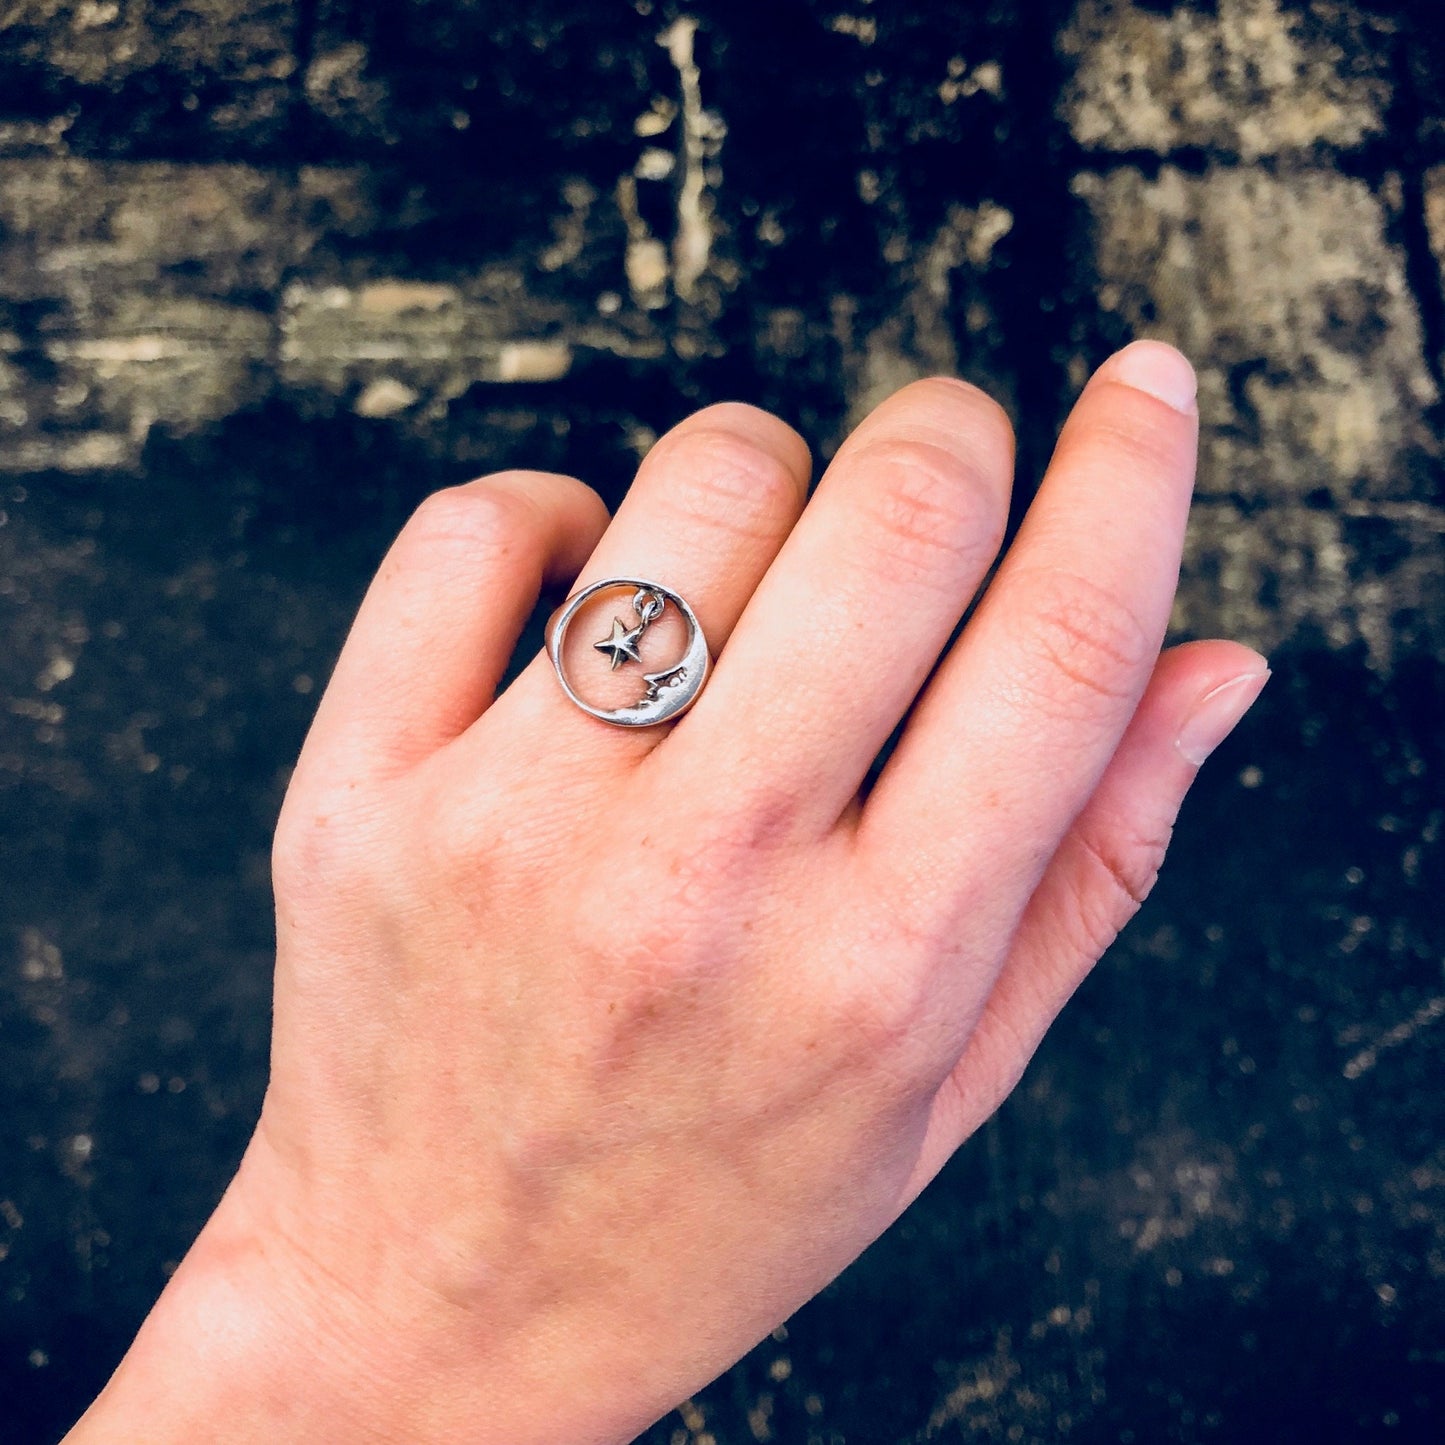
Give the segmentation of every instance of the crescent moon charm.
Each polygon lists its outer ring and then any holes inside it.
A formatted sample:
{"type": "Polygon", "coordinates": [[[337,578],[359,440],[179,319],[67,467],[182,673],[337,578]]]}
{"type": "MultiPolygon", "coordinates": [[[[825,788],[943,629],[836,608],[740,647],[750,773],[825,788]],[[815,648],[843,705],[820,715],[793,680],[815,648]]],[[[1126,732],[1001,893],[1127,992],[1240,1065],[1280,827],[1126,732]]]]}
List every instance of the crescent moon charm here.
{"type": "Polygon", "coordinates": [[[547,648],[562,690],[578,708],[603,722],[622,727],[648,727],[678,718],[695,702],[707,678],[711,661],[702,628],[693,610],[680,595],[654,582],[631,578],[608,578],[587,586],[568,599],[551,630],[547,648]],[[687,626],[687,646],[680,660],[666,667],[642,674],[643,696],[636,704],[609,709],[598,708],[584,700],[573,687],[562,658],[569,629],[581,608],[601,592],[630,588],[638,624],[629,630],[620,619],[613,619],[612,636],[592,644],[597,651],[610,655],[612,669],[640,661],[636,643],[667,606],[675,607],[687,626]]]}

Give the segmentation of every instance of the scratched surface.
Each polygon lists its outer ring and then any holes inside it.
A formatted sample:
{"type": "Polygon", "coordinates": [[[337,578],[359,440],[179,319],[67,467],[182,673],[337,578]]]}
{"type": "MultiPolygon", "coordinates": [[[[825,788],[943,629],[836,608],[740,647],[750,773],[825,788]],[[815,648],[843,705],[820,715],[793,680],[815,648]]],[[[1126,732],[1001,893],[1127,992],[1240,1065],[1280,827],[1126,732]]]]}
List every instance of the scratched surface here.
{"type": "Polygon", "coordinates": [[[779,410],[827,455],[855,417],[908,378],[944,369],[990,385],[1019,420],[1022,500],[1090,364],[1140,331],[1176,339],[1200,362],[1204,462],[1175,631],[1235,635],[1271,651],[1277,676],[1248,726],[1206,769],[1156,895],[1053,1033],[1018,1092],[896,1229],[774,1339],[649,1434],[650,1445],[751,1442],[1435,1440],[1445,1405],[1445,843],[1445,579],[1440,397],[1445,344],[1445,66],[1431,4],[1274,0],[659,4],[191,0],[190,5],[13,0],[0,23],[0,1443],[54,1440],[97,1388],[222,1188],[252,1126],[264,1083],[270,956],[267,845],[289,766],[369,570],[420,495],[463,476],[513,463],[577,471],[615,501],[652,440],[698,403],[738,396],[779,410]]]}

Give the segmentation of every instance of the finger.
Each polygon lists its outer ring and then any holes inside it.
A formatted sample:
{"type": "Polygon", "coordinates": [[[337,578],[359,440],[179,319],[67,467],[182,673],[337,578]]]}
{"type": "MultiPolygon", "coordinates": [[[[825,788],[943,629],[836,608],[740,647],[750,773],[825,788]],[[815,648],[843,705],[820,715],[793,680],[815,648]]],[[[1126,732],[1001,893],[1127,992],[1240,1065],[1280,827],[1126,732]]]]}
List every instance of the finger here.
{"type": "Polygon", "coordinates": [[[406,769],[462,733],[488,707],[544,581],[571,579],[608,523],[606,507],[592,490],[570,476],[510,471],[437,492],[423,502],[391,547],[366,595],[335,668],[307,742],[307,755],[345,756],[347,769],[391,774],[406,769]]]}
{"type": "Polygon", "coordinates": [[[1092,798],[1070,828],[1026,908],[1012,949],[963,1053],[935,1100],[915,1181],[919,1189],[1013,1088],[1050,1024],[1147,895],[1164,860],[1174,820],[1204,758],[1230,732],[1258,696],[1270,676],[1264,659],[1249,649],[1225,641],[1189,644],[1164,654],[1125,737],[1092,798]]]}
{"type": "Polygon", "coordinates": [[[831,826],[854,796],[876,754],[912,701],[996,555],[1006,520],[1013,462],[1013,433],[1004,412],[983,391],[961,382],[937,379],[912,384],[884,403],[843,443],[806,512],[754,596],[690,723],[685,754],[674,754],[676,767],[694,766],[704,756],[737,786],[785,795],[804,825],[831,826]]]}
{"type": "MultiPolygon", "coordinates": [[[[709,406],[675,427],[649,452],[613,521],[577,579],[574,592],[606,577],[625,576],[653,581],[675,592],[692,606],[714,655],[726,644],[739,615],[802,511],[811,473],[811,456],[804,440],[781,420],[755,407],[732,403],[709,406]]],[[[516,736],[552,755],[604,750],[610,758],[647,753],[670,729],[619,729],[601,723],[570,705],[559,687],[548,657],[537,657],[499,701],[498,719],[516,736]]],[[[670,608],[639,644],[643,665],[613,669],[591,646],[592,636],[605,637],[613,614],[631,625],[629,596],[600,596],[597,608],[571,628],[580,638],[578,660],[570,675],[579,692],[596,706],[613,707],[637,701],[641,671],[681,655],[686,644],[681,621],[670,608]]],[[[488,728],[478,747],[497,746],[496,729],[488,728]]]]}
{"type": "Polygon", "coordinates": [[[951,939],[961,917],[985,928],[1011,927],[1063,833],[1090,795],[1114,753],[1157,659],[1175,590],[1195,462],[1198,422],[1191,369],[1179,353],[1159,343],[1137,343],[1103,365],[1075,407],[1025,524],[969,624],[931,682],[861,815],[857,843],[872,885],[887,889],[925,935],[951,939]],[[989,834],[988,856],[980,856],[980,831],[989,834]]]}

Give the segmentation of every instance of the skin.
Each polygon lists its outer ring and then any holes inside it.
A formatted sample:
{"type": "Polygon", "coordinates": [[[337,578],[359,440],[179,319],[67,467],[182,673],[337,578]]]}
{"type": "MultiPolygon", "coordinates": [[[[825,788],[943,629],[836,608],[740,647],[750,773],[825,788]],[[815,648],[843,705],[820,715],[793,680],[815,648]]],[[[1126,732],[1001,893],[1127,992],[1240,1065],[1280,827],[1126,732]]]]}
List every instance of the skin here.
{"type": "Polygon", "coordinates": [[[708,407],[658,442],[615,518],[574,478],[510,472],[435,495],[422,506],[389,553],[362,607],[297,766],[276,836],[277,969],[272,1084],[240,1173],[107,1389],[69,1438],[73,1445],[103,1441],[624,1442],[715,1376],[845,1267],[889,1225],[1010,1090],[1055,1015],[1150,889],[1196,765],[1264,685],[1264,660],[1227,641],[1162,651],[1197,454],[1192,372],[1169,347],[1142,342],[1107,362],[1080,398],[1024,526],[959,640],[948,641],[997,556],[1008,506],[1014,444],[1006,416],[983,392],[951,380],[917,382],[879,407],[841,448],[805,509],[811,462],[804,442],[778,419],[740,404],[708,407]],[[692,602],[719,660],[706,691],[681,722],[636,732],[606,727],[566,703],[544,655],[493,696],[541,584],[652,576],[692,602]],[[871,762],[906,713],[909,720],[875,787],[859,795],[871,762]]]}

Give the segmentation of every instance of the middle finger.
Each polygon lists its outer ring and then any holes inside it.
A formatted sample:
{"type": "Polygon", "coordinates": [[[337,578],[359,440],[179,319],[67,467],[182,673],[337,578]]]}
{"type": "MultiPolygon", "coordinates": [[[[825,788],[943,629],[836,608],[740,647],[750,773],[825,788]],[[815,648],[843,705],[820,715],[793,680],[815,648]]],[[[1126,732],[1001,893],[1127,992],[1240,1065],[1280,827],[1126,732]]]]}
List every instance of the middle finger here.
{"type": "Polygon", "coordinates": [[[935,379],[912,384],[884,403],[844,442],[801,519],[749,602],[709,685],[688,721],[686,746],[665,765],[690,767],[689,758],[706,757],[710,772],[728,779],[732,799],[751,788],[785,806],[804,828],[831,826],[849,804],[882,745],[917,694],[997,553],[1006,523],[1013,464],[1013,432],[1003,410],[979,389],[958,381],[935,379]]]}

